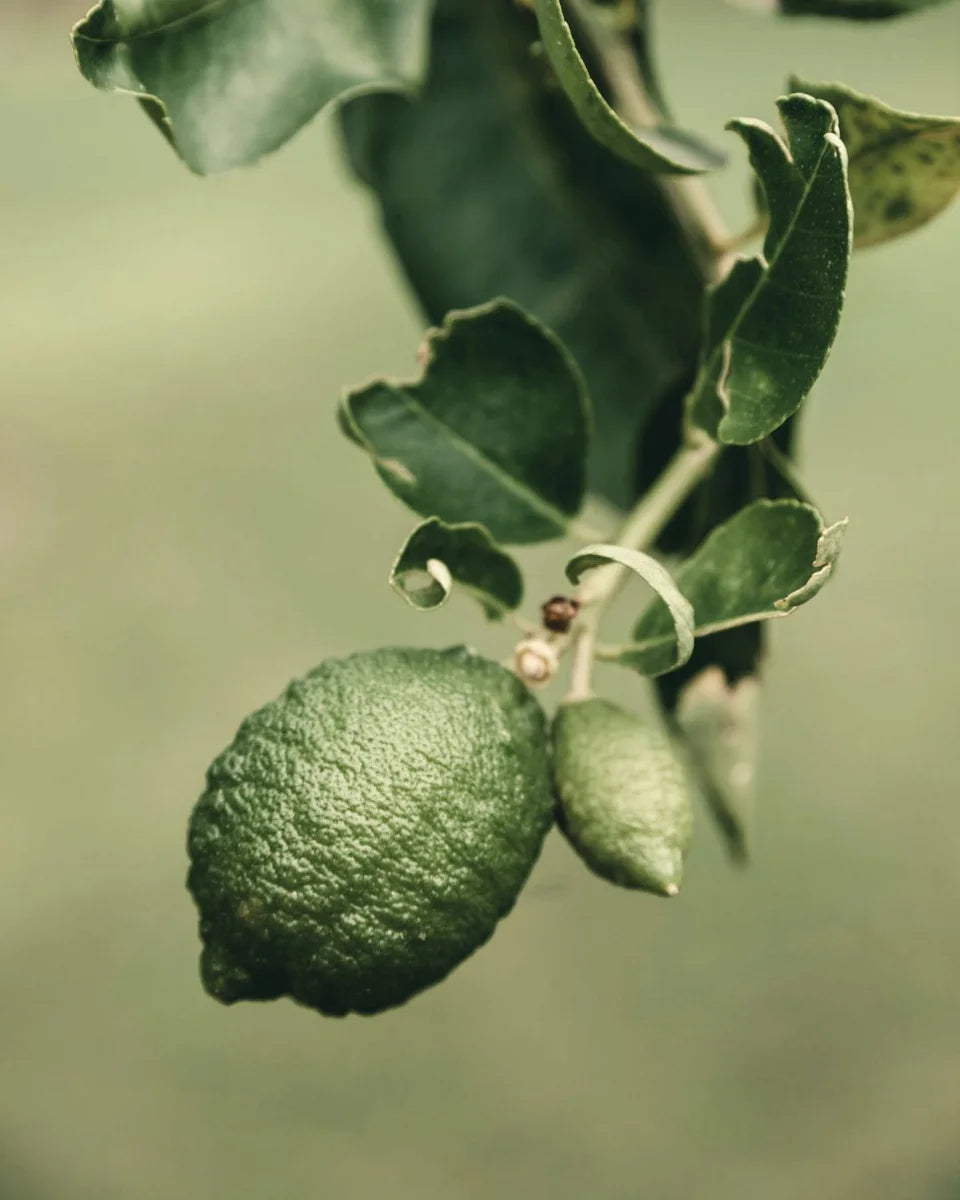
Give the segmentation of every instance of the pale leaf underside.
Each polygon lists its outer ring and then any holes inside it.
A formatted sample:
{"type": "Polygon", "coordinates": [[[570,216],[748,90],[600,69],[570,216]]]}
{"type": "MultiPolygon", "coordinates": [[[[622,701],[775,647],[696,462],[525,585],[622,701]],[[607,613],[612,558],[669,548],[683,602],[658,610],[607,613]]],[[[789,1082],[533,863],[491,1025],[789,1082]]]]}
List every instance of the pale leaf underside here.
{"type": "Polygon", "coordinates": [[[73,40],[80,71],[98,88],[136,95],[188,165],[196,172],[206,174],[248,164],[280,146],[331,101],[372,89],[409,89],[417,85],[424,69],[430,0],[239,0],[103,0],[74,29],[73,40]]]}
{"type": "Polygon", "coordinates": [[[719,667],[712,666],[697,674],[680,692],[673,718],[689,756],[695,777],[733,856],[742,862],[748,855],[754,818],[756,771],[759,746],[759,719],[760,684],[754,676],[748,676],[731,685],[719,667]]]}

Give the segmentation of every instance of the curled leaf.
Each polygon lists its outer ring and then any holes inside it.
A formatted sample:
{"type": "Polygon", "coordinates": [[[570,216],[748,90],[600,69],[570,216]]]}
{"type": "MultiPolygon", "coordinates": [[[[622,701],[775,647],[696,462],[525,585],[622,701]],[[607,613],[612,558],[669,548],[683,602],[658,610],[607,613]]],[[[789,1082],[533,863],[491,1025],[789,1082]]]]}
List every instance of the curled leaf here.
{"type": "MultiPolygon", "coordinates": [[[[675,581],[695,612],[695,636],[700,637],[744,625],[786,616],[819,592],[831,575],[838,557],[846,520],[827,527],[813,506],[793,500],[760,500],[714,530],[690,559],[679,568],[675,581]]],[[[653,605],[642,615],[634,630],[634,642],[621,650],[616,661],[647,674],[662,661],[662,654],[672,645],[673,633],[660,605],[653,605]]]]}
{"type": "Polygon", "coordinates": [[[562,536],[583,503],[589,426],[588,400],[579,370],[560,340],[511,301],[499,300],[473,309],[449,314],[441,329],[428,333],[425,372],[419,381],[404,383],[380,380],[346,394],[339,417],[341,429],[371,455],[378,473],[391,491],[417,512],[450,523],[481,522],[497,540],[507,543],[535,542],[562,536]]]}
{"type": "Polygon", "coordinates": [[[687,661],[692,653],[694,644],[694,610],[664,566],[649,555],[636,550],[615,545],[597,544],[586,547],[569,561],[565,570],[572,583],[577,584],[585,572],[615,563],[627,567],[645,581],[658,595],[653,607],[672,630],[645,659],[644,673],[653,676],[675,669],[687,661]]]}
{"type": "Polygon", "coordinates": [[[391,572],[390,584],[412,606],[422,610],[433,610],[446,602],[456,582],[479,600],[488,618],[496,619],[517,608],[521,601],[523,592],[522,576],[514,560],[497,547],[486,529],[478,524],[447,525],[437,518],[429,518],[414,530],[401,550],[391,572]]]}

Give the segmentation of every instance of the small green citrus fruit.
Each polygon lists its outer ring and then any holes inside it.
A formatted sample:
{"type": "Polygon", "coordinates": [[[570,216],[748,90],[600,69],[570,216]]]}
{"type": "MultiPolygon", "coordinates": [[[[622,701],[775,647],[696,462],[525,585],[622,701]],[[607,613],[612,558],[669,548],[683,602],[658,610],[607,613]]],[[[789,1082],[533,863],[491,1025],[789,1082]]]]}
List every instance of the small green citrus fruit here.
{"type": "Polygon", "coordinates": [[[554,818],[543,711],[509,671],[462,648],[449,650],[385,649],[324,663],[244,721],[232,745],[213,762],[189,827],[190,888],[200,910],[203,985],[218,1000],[271,999],[286,994],[327,1014],[372,1013],[399,1004],[442,977],[489,938],[499,919],[511,909],[554,818]]]}
{"type": "Polygon", "coordinates": [[[685,773],[665,733],[608,701],[595,698],[560,705],[553,726],[555,787],[559,804],[558,822],[576,851],[592,870],[613,883],[666,895],[677,893],[693,824],[685,773]]]}

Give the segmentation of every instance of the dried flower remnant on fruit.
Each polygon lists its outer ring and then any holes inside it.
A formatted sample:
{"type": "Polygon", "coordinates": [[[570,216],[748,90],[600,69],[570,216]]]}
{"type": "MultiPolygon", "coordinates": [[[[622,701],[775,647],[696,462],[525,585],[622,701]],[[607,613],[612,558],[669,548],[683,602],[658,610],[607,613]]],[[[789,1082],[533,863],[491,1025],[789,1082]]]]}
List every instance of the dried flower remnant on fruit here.
{"type": "Polygon", "coordinates": [[[559,595],[552,597],[542,605],[541,609],[543,626],[548,630],[558,633],[567,633],[572,623],[576,618],[581,607],[577,600],[559,595]]]}

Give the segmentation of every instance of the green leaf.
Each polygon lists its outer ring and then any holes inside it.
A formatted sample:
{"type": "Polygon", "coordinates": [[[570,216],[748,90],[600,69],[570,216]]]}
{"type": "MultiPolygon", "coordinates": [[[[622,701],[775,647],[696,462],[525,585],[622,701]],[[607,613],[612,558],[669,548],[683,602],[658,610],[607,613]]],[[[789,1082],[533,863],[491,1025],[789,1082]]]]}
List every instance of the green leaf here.
{"type": "Polygon", "coordinates": [[[686,750],[693,774],[734,858],[741,861],[748,858],[754,823],[756,771],[759,754],[759,681],[750,675],[730,684],[721,668],[713,665],[695,675],[680,692],[672,719],[682,747],[686,750]]]}
{"type": "Polygon", "coordinates": [[[788,15],[812,15],[866,20],[885,19],[910,14],[943,2],[945,0],[737,0],[740,5],[788,15]]]}
{"type": "Polygon", "coordinates": [[[726,279],[709,296],[702,363],[691,398],[691,419],[723,443],[750,444],[771,433],[799,408],[821,371],[835,337],[841,313],[851,245],[852,211],[846,179],[846,153],[839,137],[836,115],[827,103],[796,93],[777,102],[789,139],[789,148],[766,124],[755,120],[733,121],[730,126],[747,142],[752,165],[763,185],[771,215],[762,257],[739,259],[726,279]]]}
{"type": "Polygon", "coordinates": [[[390,584],[413,607],[423,610],[432,610],[444,604],[449,597],[454,581],[475,596],[490,619],[498,619],[519,606],[523,592],[522,576],[514,560],[496,546],[485,527],[478,524],[447,525],[435,517],[422,522],[411,534],[391,569],[390,584]]]}
{"type": "Polygon", "coordinates": [[[510,544],[541,541],[563,536],[583,503],[589,428],[588,401],[579,370],[559,339],[511,302],[500,300],[471,310],[449,314],[442,328],[427,334],[428,360],[422,380],[408,384],[379,380],[345,396],[340,425],[371,454],[381,478],[399,498],[423,516],[436,515],[447,523],[480,522],[499,540],[510,544]]]}
{"type": "Polygon", "coordinates": [[[607,102],[594,81],[579,51],[560,0],[533,0],[546,54],[583,124],[596,140],[623,159],[645,170],[675,174],[702,173],[724,165],[725,157],[692,134],[665,126],[629,127],[607,102]]]}
{"type": "Polygon", "coordinates": [[[577,584],[585,572],[613,563],[625,566],[642,578],[658,595],[653,607],[671,631],[644,660],[644,674],[657,675],[676,669],[690,658],[694,647],[694,610],[664,566],[649,555],[633,549],[615,545],[596,544],[585,547],[567,563],[566,572],[571,582],[577,584]]]}
{"type": "MultiPolygon", "coordinates": [[[[754,503],[715,530],[676,574],[677,587],[693,606],[697,638],[750,623],[784,617],[815,596],[830,577],[838,557],[846,520],[826,528],[814,507],[794,500],[761,501],[754,503]]],[[[672,645],[673,632],[661,606],[653,605],[641,617],[633,632],[634,642],[622,650],[617,661],[645,673],[662,662],[665,649],[672,645]]]]}
{"type": "Polygon", "coordinates": [[[669,116],[669,108],[664,95],[654,57],[651,13],[652,5],[651,0],[584,0],[582,11],[584,15],[600,23],[626,43],[640,76],[645,92],[660,113],[669,116]]]}
{"type": "Polygon", "coordinates": [[[674,415],[696,367],[704,286],[696,261],[654,176],[634,169],[601,146],[586,132],[542,59],[529,54],[538,30],[533,14],[512,3],[439,0],[431,32],[431,61],[425,88],[414,99],[378,93],[352,100],[339,112],[353,168],[377,194],[388,234],[430,323],[439,324],[447,310],[469,307],[506,294],[557,332],[584,370],[594,407],[595,425],[591,451],[591,486],[624,508],[636,498],[632,461],[638,431],[661,404],[670,404],[674,415]]]}
{"type": "Polygon", "coordinates": [[[278,147],[331,101],[374,88],[407,89],[419,83],[424,63],[431,0],[194,0],[103,0],[74,28],[73,39],[79,68],[87,79],[101,89],[129,93],[139,98],[189,167],[201,175],[249,164],[278,147]]]}
{"type": "Polygon", "coordinates": [[[847,149],[849,183],[854,209],[854,247],[876,245],[909,232],[927,223],[953,201],[960,189],[960,119],[916,114],[897,110],[839,84],[809,84],[793,78],[790,86],[829,102],[837,112],[841,137],[847,149]]]}

